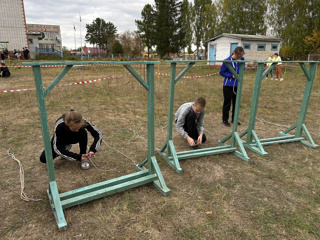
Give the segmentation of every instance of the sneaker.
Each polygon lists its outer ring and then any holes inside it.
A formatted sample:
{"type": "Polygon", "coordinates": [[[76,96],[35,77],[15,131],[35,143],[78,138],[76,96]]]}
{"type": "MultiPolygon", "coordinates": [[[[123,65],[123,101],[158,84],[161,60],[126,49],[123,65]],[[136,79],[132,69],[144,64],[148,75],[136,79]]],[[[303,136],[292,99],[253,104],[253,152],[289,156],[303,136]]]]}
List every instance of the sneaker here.
{"type": "MultiPolygon", "coordinates": [[[[242,125],[241,124],[238,120],[238,125],[242,125]]],[[[232,122],[233,124],[233,121],[232,122]]]]}
{"type": "Polygon", "coordinates": [[[228,127],[230,127],[231,126],[229,122],[227,121],[222,121],[222,125],[223,124],[228,127]]]}
{"type": "Polygon", "coordinates": [[[264,78],[267,80],[268,78],[269,77],[264,78]]]}
{"type": "Polygon", "coordinates": [[[273,78],[270,79],[273,80],[273,78]]]}
{"type": "Polygon", "coordinates": [[[283,78],[280,78],[280,81],[283,81],[283,78]]]}
{"type": "Polygon", "coordinates": [[[278,80],[278,78],[274,79],[277,80],[278,80]]]}

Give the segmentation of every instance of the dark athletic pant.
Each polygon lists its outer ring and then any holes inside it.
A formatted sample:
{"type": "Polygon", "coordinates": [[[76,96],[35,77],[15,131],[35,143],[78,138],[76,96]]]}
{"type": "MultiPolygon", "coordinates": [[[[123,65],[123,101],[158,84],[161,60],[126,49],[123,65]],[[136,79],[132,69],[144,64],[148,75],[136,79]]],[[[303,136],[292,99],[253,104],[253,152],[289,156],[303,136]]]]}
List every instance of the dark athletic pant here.
{"type": "MultiPolygon", "coordinates": [[[[195,111],[191,111],[186,115],[185,122],[185,123],[183,127],[186,132],[188,133],[189,137],[193,138],[195,141],[196,143],[199,136],[198,132],[197,131],[196,125],[197,121],[197,115],[193,112],[195,111]]],[[[206,140],[206,137],[204,133],[203,132],[202,142],[203,144],[206,140]]]]}
{"type": "Polygon", "coordinates": [[[227,86],[223,86],[223,91],[224,99],[223,108],[222,112],[223,112],[222,120],[224,121],[228,121],[229,117],[229,113],[231,106],[231,102],[232,104],[232,121],[233,123],[236,100],[236,97],[237,87],[227,86]],[[234,88],[234,93],[233,91],[234,88]]]}

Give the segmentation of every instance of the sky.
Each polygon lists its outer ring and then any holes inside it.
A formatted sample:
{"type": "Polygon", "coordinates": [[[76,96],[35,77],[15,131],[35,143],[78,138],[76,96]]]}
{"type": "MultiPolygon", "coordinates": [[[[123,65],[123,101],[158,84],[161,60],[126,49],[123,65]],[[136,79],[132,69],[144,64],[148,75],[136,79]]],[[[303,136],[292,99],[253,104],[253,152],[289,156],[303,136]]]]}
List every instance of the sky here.
{"type": "MultiPolygon", "coordinates": [[[[90,24],[98,17],[103,19],[107,22],[111,22],[116,26],[119,33],[129,30],[136,30],[135,19],[141,19],[141,11],[146,4],[154,4],[154,0],[53,0],[24,0],[24,5],[27,25],[28,24],[60,25],[62,45],[70,49],[75,49],[74,32],[76,37],[76,48],[80,47],[81,43],[80,38],[80,24],[79,11],[81,16],[81,25],[82,47],[85,42],[86,29],[85,25],[90,24]],[[76,33],[74,31],[73,24],[76,28],[76,33]]],[[[87,42],[86,46],[91,46],[87,42]]]]}

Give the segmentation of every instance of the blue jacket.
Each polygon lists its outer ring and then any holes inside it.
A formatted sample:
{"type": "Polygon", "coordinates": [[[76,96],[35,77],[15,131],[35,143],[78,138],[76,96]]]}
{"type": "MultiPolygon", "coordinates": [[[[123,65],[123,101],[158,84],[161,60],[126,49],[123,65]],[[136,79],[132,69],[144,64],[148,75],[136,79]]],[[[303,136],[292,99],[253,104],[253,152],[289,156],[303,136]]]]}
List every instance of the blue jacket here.
{"type": "MultiPolygon", "coordinates": [[[[233,87],[233,86],[237,87],[238,85],[238,81],[234,78],[232,78],[233,75],[227,67],[225,63],[223,63],[220,69],[220,70],[219,74],[224,77],[225,77],[224,80],[223,85],[225,86],[229,86],[233,87]]],[[[231,64],[237,73],[239,74],[240,63],[231,63],[231,64]]],[[[231,58],[231,56],[224,60],[235,60],[231,58]]],[[[241,60],[244,60],[244,57],[242,57],[241,60]]]]}

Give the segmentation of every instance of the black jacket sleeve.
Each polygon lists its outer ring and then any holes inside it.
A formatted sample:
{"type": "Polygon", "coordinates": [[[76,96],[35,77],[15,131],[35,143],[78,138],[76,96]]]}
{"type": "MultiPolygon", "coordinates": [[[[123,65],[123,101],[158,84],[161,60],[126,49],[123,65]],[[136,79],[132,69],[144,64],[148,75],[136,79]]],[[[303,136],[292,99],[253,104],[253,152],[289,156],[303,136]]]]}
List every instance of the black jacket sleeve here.
{"type": "Polygon", "coordinates": [[[86,121],[87,125],[85,127],[90,133],[94,139],[94,140],[92,144],[89,149],[89,151],[96,152],[97,152],[101,144],[102,138],[102,134],[100,130],[85,119],[84,120],[86,121]]]}

